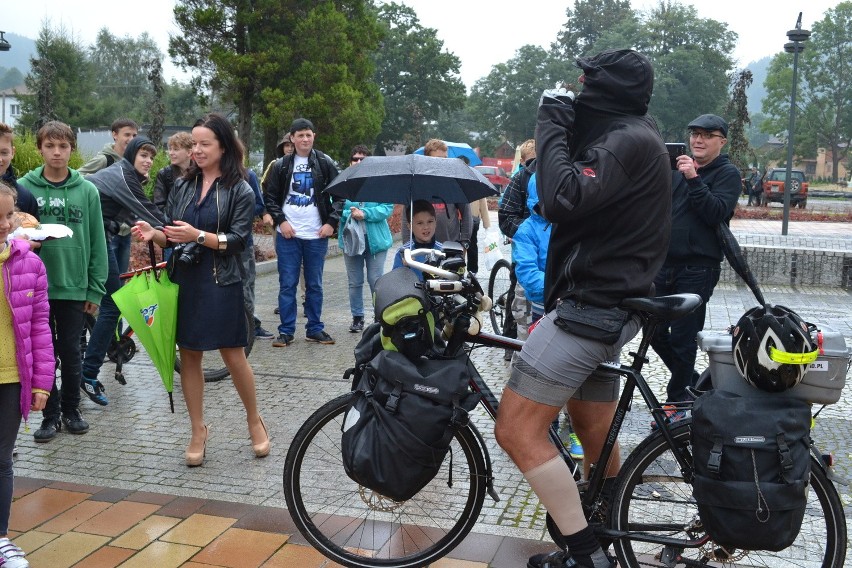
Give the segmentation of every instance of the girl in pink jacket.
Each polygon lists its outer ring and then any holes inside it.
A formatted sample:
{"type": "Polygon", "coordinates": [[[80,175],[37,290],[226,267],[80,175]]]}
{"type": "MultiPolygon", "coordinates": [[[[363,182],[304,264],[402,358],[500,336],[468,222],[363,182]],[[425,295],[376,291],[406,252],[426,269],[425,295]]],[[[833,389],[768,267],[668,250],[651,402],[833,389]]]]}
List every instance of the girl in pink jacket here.
{"type": "Polygon", "coordinates": [[[4,568],[25,568],[29,566],[22,551],[7,538],[13,488],[13,449],[22,418],[26,420],[31,410],[39,411],[44,408],[54,380],[54,359],[52,338],[49,325],[49,309],[45,268],[39,257],[30,251],[28,241],[7,238],[15,226],[15,189],[0,181],[0,281],[3,291],[0,301],[0,565],[4,568]]]}

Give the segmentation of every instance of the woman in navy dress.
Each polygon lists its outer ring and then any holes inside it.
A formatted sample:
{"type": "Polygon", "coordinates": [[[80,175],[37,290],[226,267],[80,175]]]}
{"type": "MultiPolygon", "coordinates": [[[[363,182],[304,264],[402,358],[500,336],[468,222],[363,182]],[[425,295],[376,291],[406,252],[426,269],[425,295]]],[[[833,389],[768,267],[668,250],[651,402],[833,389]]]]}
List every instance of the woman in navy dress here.
{"type": "Polygon", "coordinates": [[[192,165],[170,194],[166,206],[167,225],[162,231],[141,220],[132,230],[138,238],[174,248],[172,278],[180,287],[178,298],[177,342],[181,358],[181,384],[193,432],[185,454],[187,466],[194,467],[203,464],[209,431],[203,416],[203,398],[204,384],[202,358],[204,351],[219,350],[245,408],[253,451],[258,458],[268,455],[270,447],[268,432],[258,411],[253,371],[246,359],[244,348],[248,340],[242,285],[242,268],[240,257],[251,232],[255,200],[243,163],[243,149],[227,119],[217,114],[210,114],[197,121],[192,131],[192,165]]]}

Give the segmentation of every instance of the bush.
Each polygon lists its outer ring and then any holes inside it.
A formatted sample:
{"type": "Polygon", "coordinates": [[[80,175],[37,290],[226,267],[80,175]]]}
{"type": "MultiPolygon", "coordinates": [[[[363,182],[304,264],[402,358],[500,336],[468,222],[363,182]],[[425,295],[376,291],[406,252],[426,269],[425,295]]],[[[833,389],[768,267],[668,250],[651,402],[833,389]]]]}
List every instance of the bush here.
{"type": "MultiPolygon", "coordinates": [[[[15,156],[12,163],[15,173],[18,178],[22,177],[27,173],[42,165],[44,161],[37,147],[35,134],[28,131],[22,134],[16,134],[14,141],[15,151],[15,156]]],[[[74,150],[71,155],[69,162],[69,166],[75,169],[80,167],[84,162],[82,156],[78,150],[74,150]]]]}

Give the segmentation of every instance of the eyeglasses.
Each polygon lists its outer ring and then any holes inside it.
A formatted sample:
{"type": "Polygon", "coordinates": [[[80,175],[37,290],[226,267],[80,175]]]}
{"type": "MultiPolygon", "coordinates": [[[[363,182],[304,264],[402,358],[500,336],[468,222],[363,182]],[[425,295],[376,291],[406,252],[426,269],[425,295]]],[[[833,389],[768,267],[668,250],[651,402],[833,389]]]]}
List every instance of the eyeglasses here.
{"type": "Polygon", "coordinates": [[[352,162],[359,162],[361,161],[366,157],[362,156],[354,156],[350,158],[351,163],[352,162]]]}
{"type": "Polygon", "coordinates": [[[724,135],[706,132],[698,131],[689,131],[689,136],[694,139],[699,138],[704,140],[708,140],[716,137],[721,138],[725,138],[724,135]]]}

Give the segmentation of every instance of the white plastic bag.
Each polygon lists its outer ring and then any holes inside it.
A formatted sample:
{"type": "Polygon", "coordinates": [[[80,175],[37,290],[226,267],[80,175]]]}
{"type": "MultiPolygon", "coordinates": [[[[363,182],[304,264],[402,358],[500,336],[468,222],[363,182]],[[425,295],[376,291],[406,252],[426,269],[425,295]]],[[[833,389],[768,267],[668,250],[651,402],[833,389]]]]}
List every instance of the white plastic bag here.
{"type": "Polygon", "coordinates": [[[486,269],[490,272],[496,263],[503,258],[499,245],[501,238],[499,231],[495,228],[489,228],[484,231],[483,236],[480,241],[480,259],[484,264],[486,269]]]}

